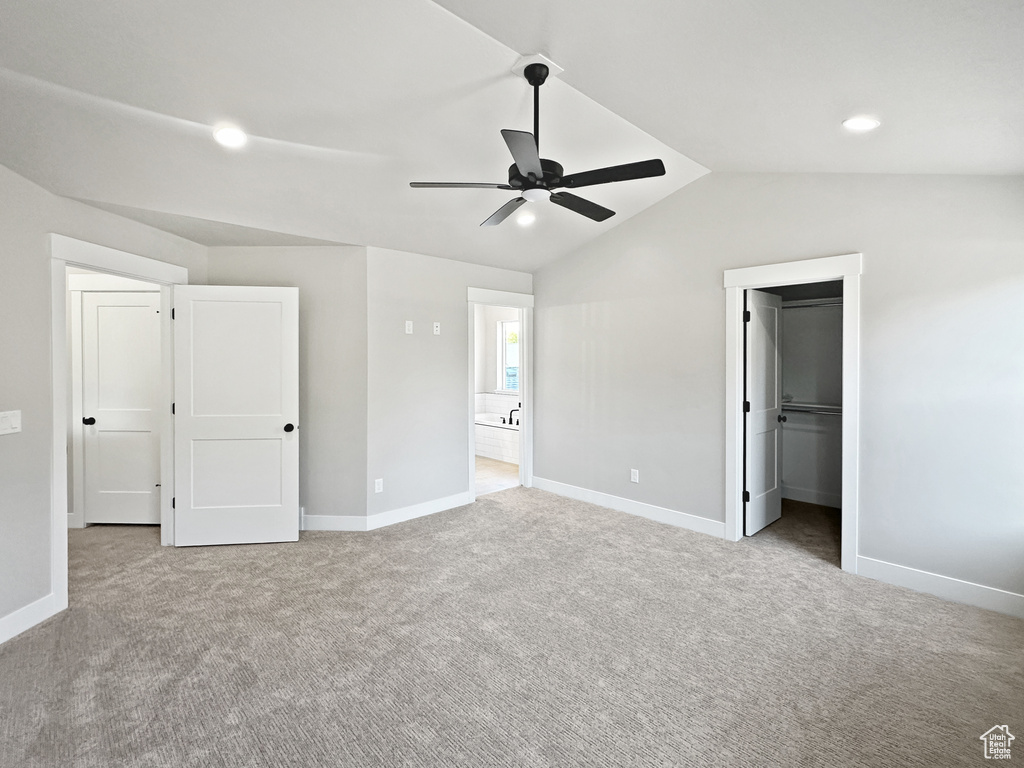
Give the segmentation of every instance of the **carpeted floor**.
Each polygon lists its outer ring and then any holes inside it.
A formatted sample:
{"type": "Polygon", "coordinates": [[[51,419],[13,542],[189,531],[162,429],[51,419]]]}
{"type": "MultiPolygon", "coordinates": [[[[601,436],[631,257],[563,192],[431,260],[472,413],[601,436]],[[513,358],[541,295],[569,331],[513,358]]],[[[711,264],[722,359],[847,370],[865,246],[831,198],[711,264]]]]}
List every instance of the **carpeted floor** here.
{"type": "Polygon", "coordinates": [[[71,532],[71,609],[0,647],[0,766],[65,766],[244,767],[303,766],[970,766],[983,764],[981,733],[1004,723],[1024,742],[1024,621],[845,574],[836,567],[836,540],[826,541],[794,512],[752,539],[731,543],[530,489],[516,488],[485,496],[474,505],[367,533],[304,533],[298,544],[181,549],[161,548],[154,528],[97,527],[71,532]]]}

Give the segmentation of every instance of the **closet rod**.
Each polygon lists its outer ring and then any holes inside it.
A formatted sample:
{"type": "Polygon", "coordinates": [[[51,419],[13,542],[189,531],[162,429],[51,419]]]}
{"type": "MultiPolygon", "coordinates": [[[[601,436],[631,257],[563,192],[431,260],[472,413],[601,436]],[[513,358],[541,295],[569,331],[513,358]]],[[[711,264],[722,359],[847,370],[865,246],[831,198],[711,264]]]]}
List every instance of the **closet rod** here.
{"type": "Polygon", "coordinates": [[[828,415],[842,415],[841,409],[832,409],[828,410],[820,408],[801,406],[783,405],[781,409],[784,411],[828,415]]]}
{"type": "Polygon", "coordinates": [[[843,306],[843,301],[841,297],[839,298],[812,300],[795,300],[782,302],[783,309],[792,308],[804,308],[834,306],[843,306]]]}

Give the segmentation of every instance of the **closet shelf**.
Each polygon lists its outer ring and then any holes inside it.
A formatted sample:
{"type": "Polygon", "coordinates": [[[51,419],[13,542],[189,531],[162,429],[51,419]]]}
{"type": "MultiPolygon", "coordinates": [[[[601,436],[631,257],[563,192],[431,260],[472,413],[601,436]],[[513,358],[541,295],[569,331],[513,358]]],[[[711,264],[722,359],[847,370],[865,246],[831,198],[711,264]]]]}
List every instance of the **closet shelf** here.
{"type": "Polygon", "coordinates": [[[797,412],[830,415],[842,415],[842,410],[841,406],[804,403],[789,402],[783,403],[782,408],[783,411],[797,412]]]}

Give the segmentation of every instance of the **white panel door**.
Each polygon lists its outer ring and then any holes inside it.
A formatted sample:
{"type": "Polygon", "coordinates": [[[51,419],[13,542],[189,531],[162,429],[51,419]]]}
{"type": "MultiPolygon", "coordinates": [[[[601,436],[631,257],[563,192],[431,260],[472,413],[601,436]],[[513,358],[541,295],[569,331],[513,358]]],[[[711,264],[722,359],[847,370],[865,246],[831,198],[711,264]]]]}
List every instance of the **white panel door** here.
{"type": "Polygon", "coordinates": [[[175,445],[174,544],[178,546],[296,541],[299,533],[298,346],[298,288],[199,286],[176,286],[174,290],[175,445]]]}
{"type": "Polygon", "coordinates": [[[745,504],[745,535],[752,535],[781,517],[781,463],[782,459],[781,420],[782,379],[780,353],[781,335],[781,297],[756,290],[747,290],[747,305],[751,317],[746,323],[746,356],[745,365],[746,399],[750,409],[745,415],[746,468],[745,489],[749,495],[745,504]]]}
{"type": "Polygon", "coordinates": [[[159,293],[114,293],[84,292],[82,296],[82,390],[85,504],[84,523],[158,524],[160,520],[160,459],[157,411],[160,395],[161,348],[160,344],[159,293]]]}

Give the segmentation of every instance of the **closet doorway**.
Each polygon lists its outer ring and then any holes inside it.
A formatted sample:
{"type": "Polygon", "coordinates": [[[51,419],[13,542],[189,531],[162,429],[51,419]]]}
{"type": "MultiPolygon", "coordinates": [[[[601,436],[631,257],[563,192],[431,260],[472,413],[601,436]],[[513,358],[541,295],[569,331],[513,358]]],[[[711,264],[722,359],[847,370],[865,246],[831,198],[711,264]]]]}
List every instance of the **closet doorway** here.
{"type": "Polygon", "coordinates": [[[726,423],[726,538],[737,541],[776,520],[782,513],[783,498],[794,511],[807,504],[841,508],[841,568],[855,573],[857,564],[859,361],[859,294],[861,254],[840,256],[725,271],[727,324],[726,353],[727,402],[726,423]],[[832,363],[820,360],[822,348],[829,348],[832,363]],[[789,377],[782,358],[784,353],[791,359],[789,377]],[[784,337],[787,314],[791,333],[788,340],[784,337]],[[821,317],[800,317],[800,313],[817,312],[821,317]]]}
{"type": "Polygon", "coordinates": [[[842,485],[842,280],[744,291],[745,365],[745,412],[744,534],[750,537],[774,523],[773,535],[798,543],[826,560],[839,564],[842,485]]]}

